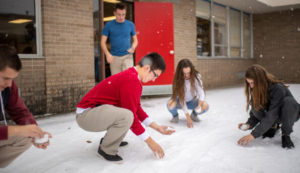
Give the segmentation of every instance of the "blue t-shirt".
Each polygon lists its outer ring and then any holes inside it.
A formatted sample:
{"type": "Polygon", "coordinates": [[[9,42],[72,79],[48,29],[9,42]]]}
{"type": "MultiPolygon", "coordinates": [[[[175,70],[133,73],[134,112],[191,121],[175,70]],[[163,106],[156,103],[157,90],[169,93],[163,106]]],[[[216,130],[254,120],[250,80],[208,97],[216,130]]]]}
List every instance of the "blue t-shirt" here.
{"type": "Polygon", "coordinates": [[[105,25],[102,31],[102,34],[108,37],[110,41],[111,47],[111,54],[114,56],[123,56],[130,53],[127,51],[131,46],[131,37],[136,35],[135,28],[133,22],[126,20],[122,23],[119,23],[115,20],[114,20],[105,24],[105,25]]]}

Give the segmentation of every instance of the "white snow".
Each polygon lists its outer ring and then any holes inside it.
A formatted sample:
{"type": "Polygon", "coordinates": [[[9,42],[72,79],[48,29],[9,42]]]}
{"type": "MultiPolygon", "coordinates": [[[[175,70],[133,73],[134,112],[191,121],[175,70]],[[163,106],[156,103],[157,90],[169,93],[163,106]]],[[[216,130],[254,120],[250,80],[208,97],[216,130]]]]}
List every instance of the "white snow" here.
{"type": "MultiPolygon", "coordinates": [[[[260,138],[254,140],[248,146],[244,147],[237,144],[239,138],[250,133],[250,131],[243,131],[238,129],[238,124],[247,121],[248,115],[246,111],[245,99],[243,87],[209,90],[205,93],[210,107],[209,111],[199,116],[201,120],[199,123],[194,123],[194,128],[187,128],[185,117],[181,111],[179,116],[180,120],[178,124],[172,124],[168,121],[171,119],[171,114],[167,111],[166,104],[169,98],[165,97],[142,99],[142,106],[152,119],[161,124],[170,125],[177,131],[172,136],[165,136],[149,128],[146,129],[150,134],[163,148],[166,156],[162,159],[155,158],[151,151],[144,142],[137,138],[130,130],[125,138],[129,145],[119,149],[119,154],[124,160],[124,164],[116,164],[105,161],[97,156],[97,148],[101,137],[105,134],[104,132],[94,133],[85,131],[78,127],[73,113],[61,115],[44,119],[37,120],[41,128],[52,133],[53,137],[50,141],[49,149],[43,150],[32,147],[5,169],[0,169],[0,172],[11,173],[30,173],[34,172],[43,173],[60,173],[64,172],[79,173],[92,173],[96,172],[109,173],[168,173],[266,173],[270,172],[275,173],[300,173],[300,123],[296,122],[294,126],[294,132],[290,135],[296,147],[291,150],[281,148],[281,141],[280,132],[273,138],[264,139],[260,138]]],[[[289,88],[298,102],[300,102],[300,84],[294,84],[289,88]]]]}
{"type": "Polygon", "coordinates": [[[44,137],[40,138],[36,138],[34,139],[34,143],[39,144],[43,144],[49,141],[49,137],[48,134],[45,134],[44,137]]]}

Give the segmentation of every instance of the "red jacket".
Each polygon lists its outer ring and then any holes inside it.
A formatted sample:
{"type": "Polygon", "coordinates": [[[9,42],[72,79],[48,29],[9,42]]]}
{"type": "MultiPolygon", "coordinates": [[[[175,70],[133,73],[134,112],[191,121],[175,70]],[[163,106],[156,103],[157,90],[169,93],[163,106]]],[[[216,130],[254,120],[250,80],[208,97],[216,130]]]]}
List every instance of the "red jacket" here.
{"type": "Polygon", "coordinates": [[[138,74],[135,68],[133,67],[122,72],[112,76],[106,79],[97,85],[87,93],[79,103],[78,102],[77,108],[82,108],[84,109],[89,108],[93,108],[99,105],[106,104],[114,105],[115,106],[125,108],[131,111],[134,115],[134,119],[133,123],[131,127],[132,132],[138,136],[144,133],[145,131],[144,127],[140,124],[149,116],[142,110],[140,102],[140,98],[142,93],[142,84],[138,78],[138,74]]]}
{"type": "MultiPolygon", "coordinates": [[[[17,125],[36,124],[37,124],[33,116],[29,111],[23,102],[18,93],[18,89],[17,85],[16,85],[13,80],[12,85],[12,86],[5,89],[1,92],[4,105],[6,113],[17,125]]],[[[8,137],[8,130],[7,126],[0,126],[0,140],[6,140],[8,137]]],[[[1,117],[3,116],[1,110],[0,113],[1,117]]]]}

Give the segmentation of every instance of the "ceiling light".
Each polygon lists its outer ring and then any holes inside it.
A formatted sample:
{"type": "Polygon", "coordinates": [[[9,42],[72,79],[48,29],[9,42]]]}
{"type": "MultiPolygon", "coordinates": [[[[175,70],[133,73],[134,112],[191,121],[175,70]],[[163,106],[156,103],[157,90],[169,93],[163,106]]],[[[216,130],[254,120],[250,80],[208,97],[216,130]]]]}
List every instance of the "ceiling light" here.
{"type": "Polygon", "coordinates": [[[104,17],[104,22],[110,21],[116,19],[116,16],[111,16],[107,17],[104,17]]]}
{"type": "Polygon", "coordinates": [[[17,20],[12,20],[7,23],[19,24],[31,22],[33,21],[29,19],[15,19],[17,20]]]}
{"type": "Polygon", "coordinates": [[[120,1],[116,0],[104,0],[104,2],[111,3],[120,3],[120,1]]]}

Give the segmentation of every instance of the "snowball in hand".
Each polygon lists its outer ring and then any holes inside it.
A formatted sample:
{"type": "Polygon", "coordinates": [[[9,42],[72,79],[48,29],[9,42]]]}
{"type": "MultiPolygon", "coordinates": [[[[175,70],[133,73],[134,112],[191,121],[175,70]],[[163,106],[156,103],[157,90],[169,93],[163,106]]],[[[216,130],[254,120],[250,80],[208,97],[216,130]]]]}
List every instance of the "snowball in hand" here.
{"type": "Polygon", "coordinates": [[[40,138],[36,138],[34,139],[34,143],[38,144],[42,144],[41,145],[49,141],[49,135],[47,134],[45,134],[44,137],[40,138]]]}
{"type": "Polygon", "coordinates": [[[247,124],[243,124],[240,128],[240,129],[245,131],[248,130],[248,125],[247,124]]]}
{"type": "Polygon", "coordinates": [[[174,131],[174,128],[170,127],[167,127],[166,131],[174,131]]]}

